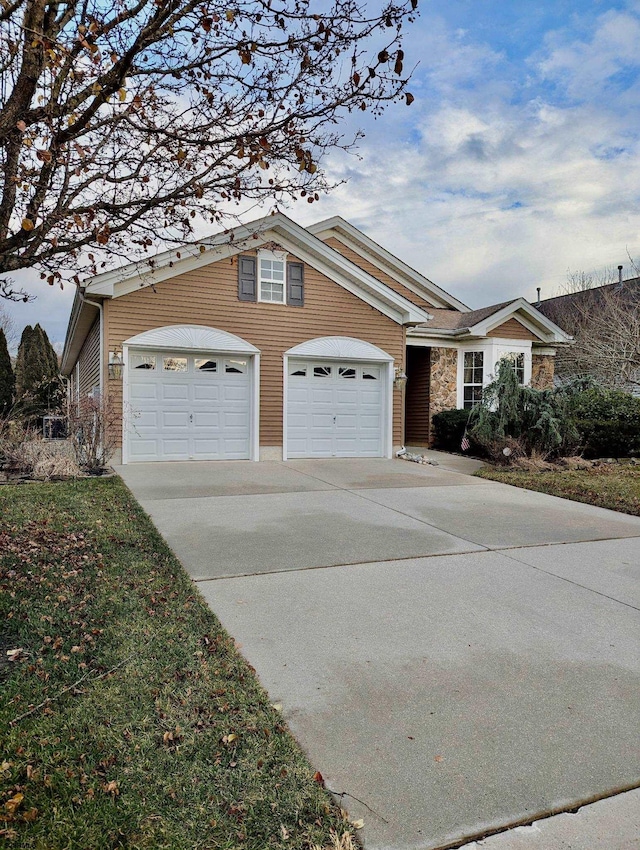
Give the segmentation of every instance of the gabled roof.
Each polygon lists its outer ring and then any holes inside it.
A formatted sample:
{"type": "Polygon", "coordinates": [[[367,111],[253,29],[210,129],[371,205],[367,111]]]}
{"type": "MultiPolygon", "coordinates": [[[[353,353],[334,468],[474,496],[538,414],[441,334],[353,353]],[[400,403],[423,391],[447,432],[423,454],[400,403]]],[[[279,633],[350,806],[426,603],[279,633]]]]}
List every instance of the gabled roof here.
{"type": "MultiPolygon", "coordinates": [[[[428,320],[430,312],[418,306],[352,262],[306,229],[279,212],[200,240],[195,245],[185,245],[161,253],[150,259],[142,260],[106,272],[88,280],[84,290],[85,297],[96,300],[116,298],[221,260],[275,241],[283,248],[396,322],[405,325],[416,324],[428,320]]],[[[95,317],[96,307],[90,308],[81,296],[77,296],[73,308],[64,349],[62,370],[66,374],[72,368],[90,327],[88,311],[92,312],[91,322],[95,317]]]]}
{"type": "Polygon", "coordinates": [[[364,258],[371,262],[407,288],[437,308],[450,308],[462,311],[470,311],[467,306],[399,259],[340,216],[335,216],[308,226],[307,230],[323,241],[333,236],[364,258]]]}
{"type": "Polygon", "coordinates": [[[116,298],[138,289],[207,265],[243,251],[255,249],[266,243],[276,241],[285,249],[325,274],[338,284],[401,324],[424,322],[430,314],[363,270],[282,213],[277,213],[198,241],[197,245],[184,246],[164,252],[154,257],[151,264],[148,260],[136,262],[93,278],[86,287],[86,294],[116,298]]]}
{"type": "Polygon", "coordinates": [[[462,313],[452,310],[433,309],[431,319],[424,323],[408,330],[407,335],[413,337],[447,337],[457,339],[485,337],[493,330],[512,318],[516,319],[541,340],[547,344],[555,344],[570,343],[571,337],[552,321],[533,307],[523,297],[512,301],[503,302],[473,311],[462,313]]]}

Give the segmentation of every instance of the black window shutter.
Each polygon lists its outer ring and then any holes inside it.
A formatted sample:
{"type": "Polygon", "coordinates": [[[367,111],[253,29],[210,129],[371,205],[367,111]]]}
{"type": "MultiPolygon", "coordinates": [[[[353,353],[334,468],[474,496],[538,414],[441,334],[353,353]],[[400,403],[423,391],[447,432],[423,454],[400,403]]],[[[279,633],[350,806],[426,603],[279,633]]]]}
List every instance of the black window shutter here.
{"type": "Polygon", "coordinates": [[[304,267],[303,263],[295,263],[289,262],[287,265],[287,303],[291,306],[304,306],[304,267]]]}
{"type": "Polygon", "coordinates": [[[256,265],[256,257],[252,256],[240,255],[238,259],[238,298],[242,301],[257,301],[256,265]]]}

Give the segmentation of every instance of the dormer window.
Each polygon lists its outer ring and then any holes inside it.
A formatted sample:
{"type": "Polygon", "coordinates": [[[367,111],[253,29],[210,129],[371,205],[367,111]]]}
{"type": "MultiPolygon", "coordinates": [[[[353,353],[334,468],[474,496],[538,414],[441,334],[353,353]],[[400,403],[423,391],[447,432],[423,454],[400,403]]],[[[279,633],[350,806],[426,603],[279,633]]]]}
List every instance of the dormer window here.
{"type": "Polygon", "coordinates": [[[285,304],[285,283],[286,253],[261,250],[258,253],[258,259],[259,301],[285,304]]]}

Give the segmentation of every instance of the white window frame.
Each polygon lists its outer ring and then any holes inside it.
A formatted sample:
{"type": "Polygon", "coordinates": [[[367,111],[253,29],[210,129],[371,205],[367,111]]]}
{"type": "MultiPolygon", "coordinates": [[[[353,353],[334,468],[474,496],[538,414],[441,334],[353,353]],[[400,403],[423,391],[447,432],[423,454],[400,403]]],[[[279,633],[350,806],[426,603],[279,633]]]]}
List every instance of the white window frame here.
{"type": "Polygon", "coordinates": [[[485,373],[484,373],[486,357],[486,352],[482,349],[466,349],[462,354],[462,408],[470,410],[482,401],[480,400],[471,403],[470,407],[466,408],[465,407],[464,389],[468,387],[479,387],[483,390],[486,385],[484,381],[485,373]],[[479,382],[466,382],[464,373],[466,368],[465,363],[466,355],[476,355],[478,354],[482,355],[482,367],[475,366],[471,367],[474,372],[477,368],[482,368],[481,381],[479,382]]]}
{"type": "MultiPolygon", "coordinates": [[[[271,251],[262,249],[257,252],[257,295],[258,301],[263,303],[283,305],[287,303],[287,252],[281,251],[271,251]],[[282,301],[274,300],[270,298],[263,298],[262,292],[263,276],[263,261],[278,262],[282,262],[283,268],[282,293],[282,301]]],[[[280,282],[269,279],[264,283],[278,283],[280,282]]]]}
{"type": "Polygon", "coordinates": [[[496,373],[496,365],[502,357],[514,354],[524,353],[524,386],[530,385],[532,370],[532,346],[530,341],[522,341],[503,338],[487,338],[471,342],[460,344],[458,348],[457,403],[458,409],[464,409],[464,352],[479,351],[484,352],[483,371],[483,388],[494,380],[496,373]]]}

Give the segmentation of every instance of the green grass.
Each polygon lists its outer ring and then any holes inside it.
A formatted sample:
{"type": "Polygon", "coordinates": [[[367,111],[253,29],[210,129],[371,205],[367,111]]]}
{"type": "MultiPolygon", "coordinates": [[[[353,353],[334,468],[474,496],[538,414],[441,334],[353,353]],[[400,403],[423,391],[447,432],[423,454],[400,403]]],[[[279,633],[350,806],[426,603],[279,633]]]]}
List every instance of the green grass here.
{"type": "Polygon", "coordinates": [[[0,665],[0,793],[0,846],[55,849],[144,848],[182,850],[201,848],[304,848],[330,845],[330,831],[347,832],[342,814],[313,776],[313,771],[255,677],[172,554],[119,479],[0,487],[0,642],[4,659],[7,649],[23,648],[21,659],[0,665]],[[47,700],[51,701],[16,722],[11,722],[47,700]]]}
{"type": "Polygon", "coordinates": [[[640,516],[640,467],[626,464],[611,464],[587,470],[571,470],[536,472],[516,471],[492,467],[484,467],[475,474],[481,477],[508,484],[606,508],[634,515],[640,516]]]}

